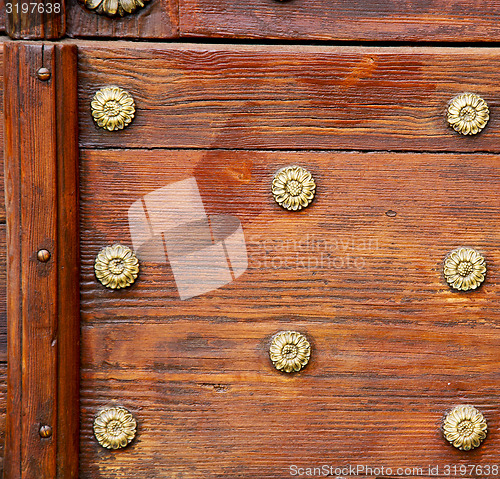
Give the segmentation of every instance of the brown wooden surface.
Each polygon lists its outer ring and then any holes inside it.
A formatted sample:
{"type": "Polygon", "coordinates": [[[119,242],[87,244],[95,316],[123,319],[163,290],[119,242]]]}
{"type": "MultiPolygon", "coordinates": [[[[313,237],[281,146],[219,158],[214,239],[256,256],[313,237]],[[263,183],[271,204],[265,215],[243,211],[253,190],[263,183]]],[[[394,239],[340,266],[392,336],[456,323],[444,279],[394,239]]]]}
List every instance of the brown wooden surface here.
{"type": "Polygon", "coordinates": [[[0,0],[0,33],[4,33],[5,31],[5,20],[6,16],[5,9],[5,0],[0,0]]]}
{"type": "Polygon", "coordinates": [[[500,450],[499,371],[500,278],[497,270],[500,263],[498,219],[500,207],[500,162],[495,154],[451,154],[261,151],[81,150],[82,363],[80,475],[86,478],[170,478],[221,477],[263,478],[289,477],[289,465],[340,464],[360,463],[395,467],[458,464],[497,464],[500,450]],[[196,179],[208,214],[231,214],[242,222],[249,259],[248,270],[230,285],[181,302],[169,264],[142,258],[140,277],[129,290],[111,291],[97,283],[92,262],[101,248],[116,242],[131,245],[127,214],[131,204],[160,187],[192,176],[196,179]],[[482,447],[466,455],[447,444],[440,430],[442,415],[456,404],[475,404],[487,417],[490,433],[482,447]],[[274,171],[292,163],[309,168],[318,183],[317,196],[310,208],[298,213],[286,212],[274,203],[269,189],[274,171]],[[448,252],[461,244],[475,247],[485,255],[489,267],[487,279],[479,290],[466,294],[450,290],[442,275],[442,261],[448,252]],[[92,421],[99,408],[114,404],[126,407],[138,418],[138,438],[126,449],[116,454],[100,448],[92,434],[92,421]],[[308,368],[294,376],[278,373],[270,362],[267,350],[272,334],[290,328],[307,334],[314,350],[308,368]]]}
{"type": "MultiPolygon", "coordinates": [[[[5,224],[5,210],[4,187],[4,128],[3,121],[0,121],[0,224],[5,224]]],[[[4,44],[0,41],[0,112],[2,112],[1,118],[3,118],[3,72],[3,50],[4,44]]]]}
{"type": "Polygon", "coordinates": [[[421,0],[397,2],[354,0],[292,0],[288,1],[256,0],[250,3],[244,0],[180,0],[180,23],[182,36],[240,38],[309,40],[388,41],[422,41],[491,42],[500,40],[500,15],[497,3],[475,0],[421,0]]]}
{"type": "Polygon", "coordinates": [[[80,121],[82,147],[156,148],[160,147],[318,149],[377,149],[451,151],[498,151],[500,142],[500,118],[497,112],[500,102],[497,86],[500,78],[500,49],[436,48],[397,48],[270,46],[242,46],[116,43],[112,47],[85,43],[79,47],[80,121]],[[97,89],[107,85],[117,85],[129,91],[136,99],[137,113],[133,124],[121,132],[108,132],[95,126],[90,113],[90,102],[97,89]],[[478,137],[463,137],[447,126],[445,114],[449,100],[463,91],[473,91],[483,96],[491,107],[491,121],[478,137]]]}
{"type": "Polygon", "coordinates": [[[38,0],[31,2],[24,0],[9,0],[12,5],[11,13],[6,13],[5,28],[7,34],[14,39],[27,39],[38,40],[45,39],[50,40],[62,38],[65,34],[66,28],[66,13],[65,0],[38,0]],[[57,2],[60,6],[60,10],[57,14],[53,7],[57,2]],[[23,10],[23,4],[28,6],[26,11],[23,10]],[[51,4],[50,10],[47,4],[51,4]]]}
{"type": "MultiPolygon", "coordinates": [[[[7,358],[6,302],[6,236],[5,213],[4,191],[3,150],[3,121],[0,121],[0,477],[2,477],[3,471],[3,463],[5,431],[7,380],[7,366],[6,362],[7,358]]],[[[3,118],[3,44],[0,44],[0,109],[2,112],[0,118],[3,118]]],[[[1,13],[2,12],[0,4],[0,28],[3,28],[1,13]]]]}
{"type": "Polygon", "coordinates": [[[121,18],[109,18],[104,15],[95,14],[84,7],[80,0],[68,0],[68,14],[67,19],[68,25],[67,34],[71,37],[88,37],[101,38],[105,37],[139,39],[159,39],[174,38],[178,36],[178,7],[177,0],[150,0],[143,8],[121,18]]]}
{"type": "Polygon", "coordinates": [[[10,43],[5,46],[5,142],[8,273],[8,392],[5,476],[14,479],[77,477],[78,435],[78,376],[79,354],[78,343],[79,321],[78,308],[77,153],[76,88],[76,47],[69,45],[53,45],[10,43]],[[37,80],[36,72],[43,64],[53,73],[49,81],[37,80]],[[45,264],[36,260],[37,251],[43,248],[51,251],[51,259],[45,264]],[[39,434],[40,425],[51,425],[53,432],[51,438],[42,439],[39,434]]]}
{"type": "Polygon", "coordinates": [[[79,428],[80,303],[79,281],[80,273],[79,213],[79,167],[77,77],[77,48],[73,45],[59,45],[53,48],[53,57],[49,56],[53,62],[54,70],[59,73],[55,76],[55,133],[57,140],[56,162],[57,168],[57,237],[58,253],[57,314],[58,318],[57,331],[58,350],[57,375],[57,396],[59,412],[57,418],[58,441],[57,448],[57,478],[78,478],[79,428]]]}
{"type": "MultiPolygon", "coordinates": [[[[0,121],[0,361],[5,361],[7,357],[6,345],[7,341],[6,332],[6,236],[5,213],[4,188],[4,170],[3,147],[3,121],[0,121]]],[[[2,112],[0,118],[3,118],[3,44],[0,42],[0,109],[2,112]]]]}
{"type": "MultiPolygon", "coordinates": [[[[0,141],[2,141],[2,145],[0,148],[0,224],[5,224],[6,219],[5,216],[5,209],[4,186],[4,169],[3,146],[3,122],[0,122],[0,141]]],[[[3,70],[0,69],[0,78],[2,81],[0,81],[0,86],[3,86],[3,74],[3,70]]],[[[3,112],[3,108],[0,108],[0,112],[4,113],[3,112]]],[[[2,106],[3,104],[3,97],[2,99],[2,106]]]]}
{"type": "Polygon", "coordinates": [[[0,224],[0,361],[6,361],[7,357],[7,324],[6,301],[6,224],[0,224]]]}
{"type": "Polygon", "coordinates": [[[6,203],[9,228],[7,248],[10,256],[8,266],[8,354],[9,358],[6,454],[5,475],[15,478],[55,475],[56,437],[42,442],[37,432],[41,424],[53,425],[57,419],[56,399],[54,395],[56,388],[56,349],[51,344],[55,334],[56,322],[55,304],[57,279],[53,261],[44,266],[36,263],[36,251],[43,247],[55,252],[55,233],[56,179],[52,172],[51,162],[55,155],[53,143],[45,141],[50,135],[54,112],[51,95],[52,83],[44,83],[36,80],[36,71],[42,64],[42,46],[18,46],[10,43],[5,49],[5,143],[6,203]],[[23,131],[21,125],[28,121],[35,135],[23,131]],[[38,218],[43,215],[43,226],[37,226],[38,218]],[[29,230],[31,235],[21,233],[29,230]]]}
{"type": "Polygon", "coordinates": [[[7,363],[3,362],[0,362],[0,477],[2,477],[3,471],[4,446],[5,436],[5,424],[6,412],[7,390],[7,363]]]}

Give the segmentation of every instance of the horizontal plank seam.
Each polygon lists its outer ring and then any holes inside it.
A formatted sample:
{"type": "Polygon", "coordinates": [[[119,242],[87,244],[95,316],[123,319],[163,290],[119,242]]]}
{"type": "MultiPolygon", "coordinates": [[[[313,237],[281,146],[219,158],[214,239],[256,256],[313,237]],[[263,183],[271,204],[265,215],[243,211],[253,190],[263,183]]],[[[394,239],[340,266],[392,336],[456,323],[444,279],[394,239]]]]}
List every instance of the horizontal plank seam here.
{"type": "Polygon", "coordinates": [[[251,45],[260,46],[273,45],[277,46],[284,45],[291,46],[295,45],[300,46],[323,46],[346,47],[366,46],[369,47],[413,47],[417,46],[428,47],[441,47],[458,48],[469,47],[481,49],[482,48],[496,48],[500,47],[500,42],[486,39],[480,42],[422,41],[380,41],[368,40],[364,41],[320,40],[309,39],[305,40],[273,39],[257,38],[236,38],[228,36],[223,36],[215,38],[198,35],[181,34],[172,38],[134,38],[133,42],[119,37],[105,36],[94,37],[79,35],[74,35],[68,32],[67,39],[63,43],[76,43],[81,39],[90,43],[105,42],[129,42],[131,45],[141,43],[170,44],[180,40],[184,43],[197,45],[201,44],[227,46],[228,42],[232,45],[251,45]]]}
{"type": "Polygon", "coordinates": [[[497,150],[480,150],[460,151],[448,150],[444,151],[428,150],[419,149],[421,150],[377,149],[370,149],[366,150],[352,149],[298,148],[300,149],[288,148],[234,148],[212,147],[208,148],[196,147],[132,147],[112,147],[86,146],[80,145],[80,152],[93,151],[115,151],[120,152],[129,150],[146,151],[225,151],[232,152],[249,151],[254,152],[258,151],[267,152],[289,152],[342,153],[354,153],[358,154],[381,153],[408,154],[463,155],[479,154],[484,155],[500,154],[500,148],[497,150]]]}

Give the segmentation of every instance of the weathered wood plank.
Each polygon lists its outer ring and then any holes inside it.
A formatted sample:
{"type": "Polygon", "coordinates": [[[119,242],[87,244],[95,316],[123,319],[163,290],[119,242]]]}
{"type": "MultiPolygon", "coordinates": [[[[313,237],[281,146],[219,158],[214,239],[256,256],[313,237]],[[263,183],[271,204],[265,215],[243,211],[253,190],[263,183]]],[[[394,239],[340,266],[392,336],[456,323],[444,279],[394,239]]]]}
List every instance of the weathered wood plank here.
{"type": "Polygon", "coordinates": [[[244,230],[253,278],[247,280],[256,287],[250,290],[243,276],[229,288],[216,292],[228,300],[237,297],[242,301],[230,301],[223,313],[241,321],[240,313],[253,311],[256,301],[261,301],[274,313],[279,313],[284,299],[292,306],[299,288],[305,285],[310,301],[307,310],[319,313],[368,304],[386,308],[427,306],[438,316],[461,311],[469,305],[471,314],[499,313],[491,299],[497,295],[498,279],[494,272],[487,277],[485,287],[468,295],[456,294],[448,288],[440,271],[443,259],[450,250],[463,244],[477,247],[493,266],[499,261],[497,220],[500,206],[499,161],[496,155],[475,154],[471,155],[364,153],[205,151],[113,151],[83,150],[82,155],[82,249],[83,273],[82,294],[99,321],[117,321],[122,316],[114,314],[126,295],[126,308],[142,307],[145,297],[174,314],[203,315],[200,300],[211,310],[212,296],[193,302],[179,300],[174,281],[167,267],[143,269],[140,283],[130,291],[114,294],[96,286],[93,270],[93,258],[102,246],[116,242],[131,243],[128,225],[128,208],[138,199],[173,181],[196,177],[207,214],[232,214],[240,218],[244,230]],[[295,214],[281,209],[273,200],[270,190],[271,178],[280,167],[300,163],[312,172],[318,184],[317,198],[310,208],[295,214]],[[162,287],[158,289],[155,281],[161,280],[162,287]]]}
{"type": "Polygon", "coordinates": [[[178,0],[152,0],[146,3],[145,7],[135,12],[131,15],[127,15],[121,18],[109,18],[103,15],[98,15],[85,8],[80,0],[67,0],[68,14],[67,20],[68,26],[67,32],[68,36],[77,38],[86,37],[106,37],[138,39],[159,39],[174,38],[178,36],[178,0]]]}
{"type": "Polygon", "coordinates": [[[5,0],[0,0],[0,33],[4,33],[5,31],[5,20],[6,16],[5,7],[5,0]]]}
{"type": "Polygon", "coordinates": [[[50,40],[62,38],[65,34],[66,30],[66,0],[49,0],[51,1],[40,0],[29,2],[22,0],[7,0],[5,7],[10,3],[10,9],[5,11],[5,31],[12,39],[39,40],[50,40]]]}
{"type": "Polygon", "coordinates": [[[57,140],[56,145],[57,202],[57,244],[58,248],[57,301],[57,399],[58,403],[57,430],[57,478],[78,478],[79,430],[79,403],[80,325],[80,293],[79,289],[80,267],[79,222],[79,166],[78,125],[77,48],[73,45],[60,45],[54,48],[55,91],[54,96],[56,122],[54,129],[57,140]]]}
{"type": "Polygon", "coordinates": [[[143,148],[169,147],[224,148],[332,149],[462,151],[498,151],[500,136],[500,117],[495,113],[500,104],[498,89],[500,65],[500,49],[434,48],[311,47],[305,46],[248,46],[137,44],[118,43],[111,49],[106,45],[86,44],[79,46],[80,120],[82,147],[143,148]],[[136,100],[137,114],[133,123],[122,132],[109,132],[94,126],[90,110],[90,102],[97,89],[107,85],[117,85],[129,91],[136,100]],[[447,126],[445,114],[449,100],[463,91],[472,91],[484,96],[492,111],[490,123],[478,137],[463,137],[447,126]]]}
{"type": "Polygon", "coordinates": [[[496,3],[485,3],[478,0],[418,0],[410,2],[387,2],[380,0],[367,2],[363,0],[292,0],[288,1],[256,0],[249,4],[243,0],[180,0],[181,36],[206,37],[311,40],[388,41],[420,41],[491,42],[500,40],[499,13],[496,3]]]}
{"type": "MultiPolygon", "coordinates": [[[[457,397],[452,393],[425,394],[412,396],[403,390],[382,389],[377,395],[367,395],[360,391],[354,395],[339,396],[331,381],[304,376],[292,379],[275,378],[271,381],[248,381],[244,378],[214,376],[206,382],[184,379],[180,381],[173,380],[166,374],[150,375],[150,380],[132,375],[125,379],[117,379],[114,370],[97,378],[95,373],[84,371],[83,376],[82,429],[81,471],[87,478],[124,478],[141,477],[169,478],[176,477],[198,477],[273,478],[290,476],[290,466],[362,464],[395,468],[409,466],[428,468],[428,464],[454,464],[461,465],[473,461],[479,464],[497,464],[498,443],[492,434],[481,450],[465,455],[444,442],[440,429],[443,413],[456,403],[457,397]],[[92,437],[92,422],[95,412],[104,405],[120,404],[132,411],[139,421],[138,435],[134,443],[118,454],[103,450],[92,437]]],[[[463,397],[459,400],[475,400],[490,422],[490,428],[498,427],[496,399],[463,397]]]]}
{"type": "Polygon", "coordinates": [[[56,156],[53,142],[46,140],[52,136],[55,111],[52,99],[53,83],[44,83],[36,79],[36,65],[42,63],[42,45],[18,47],[10,44],[6,49],[7,74],[5,80],[6,159],[9,261],[8,265],[9,375],[9,422],[7,436],[7,452],[6,473],[8,477],[54,477],[56,469],[56,436],[42,441],[38,432],[41,423],[54,427],[57,420],[56,389],[57,350],[52,343],[56,336],[57,301],[56,290],[57,280],[55,263],[39,264],[36,259],[37,250],[45,248],[57,257],[56,223],[57,181],[51,161],[56,156]],[[20,131],[21,125],[28,125],[29,130],[21,139],[20,131]],[[21,149],[15,148],[18,141],[21,149]]]}
{"type": "MultiPolygon", "coordinates": [[[[81,474],[85,477],[227,477],[264,478],[289,477],[289,465],[361,463],[390,467],[477,463],[494,465],[500,450],[497,434],[500,375],[498,371],[500,330],[499,281],[494,266],[500,263],[498,221],[500,209],[500,164],[496,155],[269,151],[81,150],[82,325],[82,387],[81,474]],[[195,177],[207,214],[232,214],[242,222],[249,262],[247,270],[227,286],[181,302],[171,268],[165,260],[141,259],[140,277],[129,290],[107,291],[94,279],[93,258],[102,247],[116,242],[131,245],[128,214],[131,204],[162,186],[195,177]],[[439,428],[444,412],[459,403],[474,403],[487,417],[492,432],[480,449],[466,456],[445,443],[439,428]],[[465,295],[451,291],[442,276],[442,261],[447,252],[464,243],[483,252],[491,269],[481,289],[465,295]],[[299,164],[311,170],[319,187],[313,204],[299,213],[287,212],[274,203],[269,188],[274,171],[289,164],[299,164]],[[91,431],[93,417],[103,405],[118,404],[130,409],[139,420],[138,437],[130,447],[115,455],[99,447],[91,431]],[[271,335],[286,328],[301,331],[310,338],[314,352],[307,368],[294,377],[275,372],[267,354],[271,335]]],[[[169,214],[169,204],[164,204],[160,216],[169,214]]]]}
{"type": "MultiPolygon", "coordinates": [[[[0,121],[0,223],[5,223],[5,209],[4,186],[4,126],[2,121],[0,121]]],[[[4,44],[0,42],[0,110],[3,118],[3,80],[4,76],[3,65],[3,46],[4,44]]]]}
{"type": "MultiPolygon", "coordinates": [[[[5,206],[4,183],[4,165],[3,150],[3,146],[0,150],[0,224],[5,224],[6,219],[5,216],[5,206]]],[[[3,140],[2,130],[0,132],[0,140],[3,140]]]]}
{"type": "Polygon", "coordinates": [[[76,88],[76,48],[71,45],[40,45],[11,42],[5,48],[5,134],[5,144],[8,275],[7,307],[8,329],[8,393],[5,474],[10,479],[35,478],[46,479],[78,477],[78,391],[79,367],[78,234],[77,222],[78,214],[76,88]],[[35,73],[42,65],[49,69],[51,76],[48,81],[40,81],[35,73]],[[47,249],[51,257],[45,262],[37,260],[37,251],[47,249]],[[41,425],[51,426],[52,434],[42,438],[39,432],[41,425]]]}
{"type": "MultiPolygon", "coordinates": [[[[3,121],[0,121],[0,361],[6,361],[7,355],[7,339],[6,302],[6,237],[5,214],[4,181],[4,158],[3,145],[4,141],[3,126],[3,121]]],[[[3,118],[3,44],[0,43],[0,112],[1,110],[0,118],[3,118]]]]}
{"type": "Polygon", "coordinates": [[[6,295],[7,291],[6,284],[6,224],[0,224],[0,361],[7,361],[7,330],[6,295]]]}

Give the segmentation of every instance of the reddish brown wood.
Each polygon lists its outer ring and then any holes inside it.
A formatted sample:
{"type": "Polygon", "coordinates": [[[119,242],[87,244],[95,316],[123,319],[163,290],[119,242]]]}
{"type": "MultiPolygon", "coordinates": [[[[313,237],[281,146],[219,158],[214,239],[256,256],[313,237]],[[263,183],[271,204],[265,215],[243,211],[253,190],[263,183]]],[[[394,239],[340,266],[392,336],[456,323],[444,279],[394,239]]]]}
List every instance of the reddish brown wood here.
{"type": "Polygon", "coordinates": [[[8,273],[7,309],[8,317],[8,405],[5,474],[9,478],[42,478],[77,477],[78,434],[78,255],[77,198],[76,48],[71,45],[34,45],[9,43],[5,49],[5,140],[8,273]],[[46,264],[37,261],[37,251],[43,248],[51,252],[51,258],[46,264]],[[47,81],[38,80],[36,73],[43,65],[51,71],[51,78],[47,81]],[[39,429],[44,424],[53,428],[52,437],[45,439],[40,438],[39,429]]]}
{"type": "MultiPolygon", "coordinates": [[[[6,319],[6,237],[5,214],[4,187],[4,173],[3,142],[4,138],[3,131],[3,121],[0,121],[0,361],[5,361],[7,357],[7,333],[6,329],[7,324],[6,319]]],[[[3,44],[0,44],[0,108],[3,112],[3,44]]]]}
{"type": "Polygon", "coordinates": [[[500,288],[499,264],[500,164],[497,154],[474,154],[262,151],[222,150],[95,150],[81,150],[82,330],[82,386],[81,475],[86,478],[115,477],[193,478],[197,477],[264,478],[289,477],[290,464],[369,464],[389,467],[458,464],[497,464],[500,451],[499,296],[500,288]],[[128,290],[110,291],[94,279],[94,258],[102,247],[116,242],[131,245],[127,214],[132,203],[161,187],[194,176],[208,214],[232,214],[242,222],[249,260],[248,270],[227,286],[181,302],[169,264],[141,257],[140,279],[128,290]],[[445,443],[440,430],[443,413],[461,402],[475,404],[488,418],[490,433],[482,447],[466,455],[445,443]],[[442,275],[442,262],[449,250],[461,245],[473,246],[485,254],[490,270],[481,289],[464,295],[450,290],[442,275]],[[311,206],[298,213],[283,211],[269,194],[273,174],[281,167],[296,163],[310,169],[317,182],[317,195],[311,206]],[[92,422],[98,409],[111,404],[123,405],[134,413],[139,423],[137,439],[118,455],[102,450],[92,435],[92,422]],[[268,359],[269,337],[286,328],[306,333],[314,348],[309,366],[295,377],[277,373],[268,359]]]}
{"type": "Polygon", "coordinates": [[[421,0],[397,2],[354,0],[291,0],[287,1],[265,0],[255,0],[250,3],[244,0],[180,0],[180,23],[182,36],[210,37],[309,40],[390,41],[425,41],[488,42],[500,41],[500,14],[496,3],[485,3],[478,0],[421,0]]]}
{"type": "Polygon", "coordinates": [[[66,29],[66,13],[65,0],[36,0],[32,2],[27,2],[24,0],[8,0],[11,4],[10,13],[6,9],[6,32],[12,39],[58,39],[64,36],[66,29]]]}
{"type": "Polygon", "coordinates": [[[84,7],[81,0],[68,0],[67,31],[68,36],[78,38],[83,37],[104,38],[102,37],[140,39],[157,39],[174,38],[178,36],[178,0],[150,0],[145,7],[121,18],[109,18],[104,15],[95,14],[84,7]]]}
{"type": "MultiPolygon", "coordinates": [[[[3,121],[0,121],[0,224],[5,222],[5,211],[4,188],[4,128],[3,121]]],[[[0,42],[0,109],[3,113],[3,79],[4,75],[3,64],[3,48],[4,44],[0,42]]]]}
{"type": "MultiPolygon", "coordinates": [[[[0,224],[5,224],[6,219],[5,216],[5,210],[4,187],[4,169],[3,148],[3,144],[0,148],[0,224]]],[[[0,141],[3,140],[3,134],[2,127],[0,127],[0,141]]],[[[0,74],[4,72],[0,71],[0,74]]],[[[0,111],[4,111],[1,108],[0,111]]],[[[1,123],[3,127],[3,122],[1,122],[1,123]]]]}
{"type": "Polygon", "coordinates": [[[7,361],[7,324],[6,301],[6,291],[7,293],[6,284],[6,224],[0,224],[0,361],[7,361]]]}
{"type": "Polygon", "coordinates": [[[58,432],[57,471],[57,478],[78,478],[79,428],[79,419],[80,310],[79,275],[80,254],[79,241],[79,174],[77,72],[77,47],[68,45],[55,47],[53,63],[56,72],[55,83],[56,122],[55,131],[57,142],[57,168],[58,228],[57,232],[58,250],[58,282],[57,286],[58,304],[58,370],[58,382],[57,386],[58,408],[57,428],[58,432]]]}
{"type": "Polygon", "coordinates": [[[3,33],[5,32],[5,21],[6,17],[5,8],[5,0],[0,0],[0,32],[3,33]]]}
{"type": "Polygon", "coordinates": [[[6,408],[7,394],[7,362],[0,362],[0,477],[3,477],[3,461],[4,453],[5,431],[6,408]]]}
{"type": "Polygon", "coordinates": [[[376,48],[354,47],[179,45],[122,44],[110,49],[106,44],[80,46],[80,106],[81,146],[86,147],[141,148],[164,147],[225,148],[329,149],[463,151],[498,151],[500,142],[500,116],[493,113],[500,107],[500,98],[497,87],[500,77],[500,49],[430,48],[376,48]],[[105,85],[117,85],[129,91],[136,100],[137,114],[133,124],[120,133],[111,133],[94,126],[89,106],[92,97],[97,90],[105,85]],[[463,137],[447,126],[445,114],[449,100],[462,91],[474,91],[486,99],[492,111],[490,123],[478,137],[463,137]]]}
{"type": "MultiPolygon", "coordinates": [[[[0,124],[0,477],[3,477],[3,459],[4,453],[5,431],[7,388],[7,365],[5,361],[7,360],[7,342],[6,285],[6,234],[5,213],[4,190],[4,161],[3,142],[4,138],[3,131],[3,44],[0,44],[0,108],[2,112],[0,124]]],[[[3,30],[3,2],[0,2],[0,31],[3,30]]]]}

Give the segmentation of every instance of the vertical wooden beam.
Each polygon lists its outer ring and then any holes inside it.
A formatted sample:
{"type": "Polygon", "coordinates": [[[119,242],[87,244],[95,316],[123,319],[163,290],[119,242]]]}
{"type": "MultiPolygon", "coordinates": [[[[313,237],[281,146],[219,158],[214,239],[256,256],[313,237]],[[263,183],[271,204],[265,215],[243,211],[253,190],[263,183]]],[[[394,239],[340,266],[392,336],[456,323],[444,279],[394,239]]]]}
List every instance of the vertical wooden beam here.
{"type": "Polygon", "coordinates": [[[58,39],[64,37],[66,30],[66,11],[65,0],[6,0],[6,31],[9,36],[14,39],[36,40],[37,39],[58,39]]]}
{"type": "Polygon", "coordinates": [[[8,275],[7,307],[8,329],[8,389],[7,422],[4,478],[41,479],[78,477],[79,373],[79,291],[78,176],[76,47],[72,45],[39,45],[9,42],[5,47],[5,107],[5,166],[8,275]],[[42,249],[51,253],[47,262],[40,261],[37,254],[42,249]],[[47,69],[50,76],[38,74],[41,67],[47,69]],[[44,425],[47,438],[39,433],[44,425]]]}
{"type": "Polygon", "coordinates": [[[79,263],[80,259],[79,222],[79,188],[78,104],[77,73],[77,46],[60,46],[55,48],[55,67],[59,72],[56,76],[56,128],[57,150],[58,200],[58,355],[58,417],[57,478],[67,478],[78,477],[79,436],[80,411],[79,407],[80,349],[80,276],[79,263]]]}

